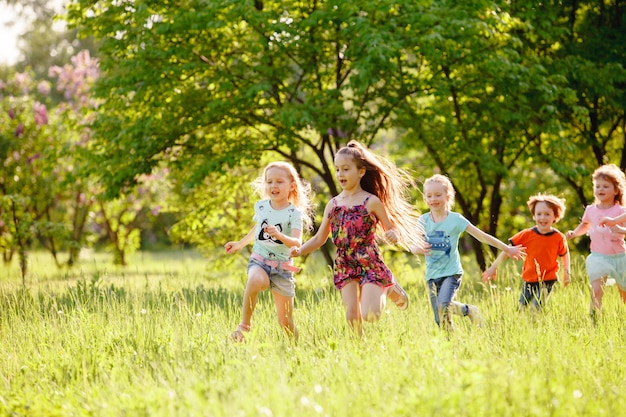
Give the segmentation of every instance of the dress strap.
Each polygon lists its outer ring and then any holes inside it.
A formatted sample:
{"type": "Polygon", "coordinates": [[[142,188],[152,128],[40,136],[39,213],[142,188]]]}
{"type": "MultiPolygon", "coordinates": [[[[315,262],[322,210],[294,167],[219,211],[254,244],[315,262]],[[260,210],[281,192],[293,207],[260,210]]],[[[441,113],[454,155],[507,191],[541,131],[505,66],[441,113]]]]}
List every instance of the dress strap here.
{"type": "Polygon", "coordinates": [[[371,196],[371,194],[368,194],[368,195],[365,199],[363,203],[363,206],[365,206],[370,198],[371,196]]]}

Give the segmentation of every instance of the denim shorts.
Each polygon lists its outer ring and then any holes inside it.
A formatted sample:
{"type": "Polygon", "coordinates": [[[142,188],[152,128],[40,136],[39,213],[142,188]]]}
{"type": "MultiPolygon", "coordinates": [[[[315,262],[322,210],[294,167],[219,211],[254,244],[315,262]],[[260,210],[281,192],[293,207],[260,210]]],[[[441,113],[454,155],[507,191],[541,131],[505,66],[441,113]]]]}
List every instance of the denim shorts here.
{"type": "Polygon", "coordinates": [[[269,277],[271,290],[285,297],[295,297],[295,281],[294,272],[281,269],[274,268],[267,265],[262,262],[255,259],[250,259],[247,268],[248,274],[252,267],[257,266],[263,269],[269,277]]]}
{"type": "Polygon", "coordinates": [[[599,279],[606,277],[615,279],[616,283],[621,290],[626,290],[626,253],[606,255],[591,252],[586,259],[586,266],[588,277],[590,283],[599,279]]]}

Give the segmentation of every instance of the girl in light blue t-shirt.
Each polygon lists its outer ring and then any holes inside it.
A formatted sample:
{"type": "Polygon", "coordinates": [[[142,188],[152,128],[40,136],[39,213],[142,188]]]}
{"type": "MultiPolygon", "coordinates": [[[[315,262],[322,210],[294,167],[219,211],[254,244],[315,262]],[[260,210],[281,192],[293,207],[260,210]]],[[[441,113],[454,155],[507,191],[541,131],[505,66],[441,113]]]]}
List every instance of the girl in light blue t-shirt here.
{"type": "Polygon", "coordinates": [[[455,192],[451,182],[446,176],[437,174],[424,181],[423,194],[430,211],[420,216],[420,222],[425,232],[425,239],[427,243],[421,247],[414,247],[413,253],[426,255],[426,276],[429,292],[429,296],[436,323],[447,330],[452,330],[451,313],[469,317],[472,322],[478,325],[482,325],[482,318],[477,306],[465,304],[453,300],[462,280],[463,270],[458,249],[459,236],[465,231],[481,242],[489,244],[506,252],[510,257],[517,259],[524,254],[524,248],[520,246],[511,246],[504,243],[474,226],[461,214],[451,211],[454,201],[455,192]]]}

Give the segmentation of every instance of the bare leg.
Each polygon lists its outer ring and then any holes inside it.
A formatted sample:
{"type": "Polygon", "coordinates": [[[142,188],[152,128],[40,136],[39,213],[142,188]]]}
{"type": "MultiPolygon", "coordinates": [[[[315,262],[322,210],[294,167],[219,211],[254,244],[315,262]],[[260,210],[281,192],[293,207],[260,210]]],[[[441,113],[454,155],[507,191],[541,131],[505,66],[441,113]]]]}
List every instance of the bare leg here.
{"type": "Polygon", "coordinates": [[[358,281],[351,281],[342,288],[341,292],[343,304],[346,312],[346,318],[351,328],[355,331],[357,335],[362,336],[362,322],[363,320],[360,307],[360,286],[358,281]]]}
{"type": "Polygon", "coordinates": [[[590,310],[593,314],[594,311],[600,311],[602,308],[602,301],[604,293],[604,286],[606,281],[606,277],[605,277],[595,280],[591,284],[591,299],[590,310]]]}
{"type": "Polygon", "coordinates": [[[241,321],[237,329],[232,333],[231,338],[238,342],[243,341],[243,331],[249,331],[251,323],[251,318],[258,300],[258,294],[262,291],[268,288],[270,283],[269,278],[265,271],[260,267],[253,266],[248,273],[248,279],[244,293],[242,307],[242,314],[241,321]]]}
{"type": "Polygon", "coordinates": [[[288,335],[293,338],[297,343],[299,334],[293,318],[294,297],[284,296],[274,291],[272,292],[275,302],[278,322],[288,335]]]}
{"type": "Polygon", "coordinates": [[[365,284],[361,289],[361,315],[365,321],[370,322],[376,321],[380,318],[381,314],[385,307],[386,299],[386,290],[374,284],[365,284]]]}

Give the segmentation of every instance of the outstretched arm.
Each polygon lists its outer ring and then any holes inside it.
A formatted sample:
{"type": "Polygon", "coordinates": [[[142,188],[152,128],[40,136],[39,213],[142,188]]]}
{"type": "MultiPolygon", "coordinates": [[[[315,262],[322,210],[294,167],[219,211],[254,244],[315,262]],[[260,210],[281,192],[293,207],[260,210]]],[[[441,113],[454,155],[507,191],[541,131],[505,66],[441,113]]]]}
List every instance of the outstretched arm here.
{"type": "Polygon", "coordinates": [[[238,251],[249,244],[254,241],[254,238],[256,230],[256,226],[255,225],[241,240],[234,242],[236,241],[231,241],[226,243],[224,247],[227,254],[231,254],[238,251]]]}
{"type": "Polygon", "coordinates": [[[605,217],[601,218],[600,223],[601,226],[613,226],[617,225],[626,221],[626,213],[625,213],[621,215],[613,218],[614,217],[605,217]]]}
{"type": "Polygon", "coordinates": [[[502,250],[510,257],[516,260],[521,258],[526,255],[525,251],[525,247],[519,245],[515,246],[508,245],[489,234],[486,233],[479,229],[475,226],[470,223],[465,230],[475,238],[480,241],[502,250]]]}
{"type": "Polygon", "coordinates": [[[498,266],[509,256],[503,250],[494,261],[489,268],[483,272],[482,277],[483,281],[486,282],[496,279],[497,271],[498,266]]]}
{"type": "Polygon", "coordinates": [[[584,234],[588,231],[590,227],[590,223],[588,222],[581,222],[577,227],[575,230],[571,230],[566,233],[566,237],[569,241],[570,240],[576,237],[580,236],[584,234]]]}
{"type": "Polygon", "coordinates": [[[316,234],[310,239],[301,246],[295,246],[291,248],[290,253],[292,257],[295,257],[313,252],[323,245],[326,241],[330,233],[330,222],[328,218],[329,213],[332,208],[332,202],[329,202],[326,207],[324,213],[322,222],[316,234]]]}

